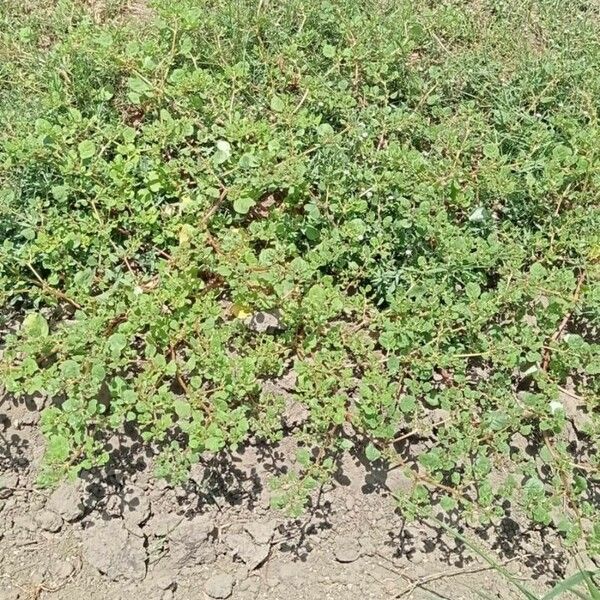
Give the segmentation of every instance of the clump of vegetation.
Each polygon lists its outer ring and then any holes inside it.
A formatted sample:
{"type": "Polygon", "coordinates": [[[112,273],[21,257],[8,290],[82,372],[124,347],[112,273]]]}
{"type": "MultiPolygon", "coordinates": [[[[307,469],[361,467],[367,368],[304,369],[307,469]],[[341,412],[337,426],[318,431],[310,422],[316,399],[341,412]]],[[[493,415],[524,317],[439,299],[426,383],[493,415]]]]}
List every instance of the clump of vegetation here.
{"type": "Polygon", "coordinates": [[[265,0],[158,0],[148,7],[120,0],[90,7],[80,0],[57,0],[41,3],[2,2],[0,118],[0,292],[6,329],[0,375],[7,392],[18,397],[41,394],[52,400],[40,423],[48,441],[43,484],[107,462],[106,437],[127,425],[158,451],[159,473],[180,480],[195,460],[239,446],[251,436],[273,443],[285,434],[282,417],[290,400],[263,383],[292,373],[298,378],[290,396],[308,415],[294,432],[300,444],[299,470],[274,482],[276,504],[300,511],[308,494],[333,472],[336,453],[349,449],[403,468],[414,481],[412,493],[398,498],[407,515],[456,510],[483,524],[512,510],[523,510],[535,524],[558,527],[569,543],[584,537],[591,549],[600,547],[597,503],[600,365],[600,303],[599,16],[589,4],[500,0],[431,2],[296,0],[277,2],[265,0]]]}

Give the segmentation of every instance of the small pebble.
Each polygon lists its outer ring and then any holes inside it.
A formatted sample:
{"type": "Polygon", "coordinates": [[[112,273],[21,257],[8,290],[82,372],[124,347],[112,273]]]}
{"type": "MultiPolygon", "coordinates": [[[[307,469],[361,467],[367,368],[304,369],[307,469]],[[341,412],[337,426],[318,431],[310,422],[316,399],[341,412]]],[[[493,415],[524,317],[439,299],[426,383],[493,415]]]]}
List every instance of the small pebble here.
{"type": "Polygon", "coordinates": [[[230,574],[222,573],[221,574],[217,574],[208,579],[205,585],[205,591],[211,598],[220,599],[225,599],[230,597],[232,593],[234,581],[233,577],[230,574]]]}
{"type": "Polygon", "coordinates": [[[360,552],[358,544],[356,540],[349,536],[343,536],[337,540],[334,552],[336,560],[343,563],[348,563],[356,561],[360,556],[360,552]]]}
{"type": "Polygon", "coordinates": [[[42,530],[54,533],[58,532],[61,528],[63,523],[63,519],[59,515],[52,511],[43,509],[38,512],[35,517],[36,522],[42,530]]]}

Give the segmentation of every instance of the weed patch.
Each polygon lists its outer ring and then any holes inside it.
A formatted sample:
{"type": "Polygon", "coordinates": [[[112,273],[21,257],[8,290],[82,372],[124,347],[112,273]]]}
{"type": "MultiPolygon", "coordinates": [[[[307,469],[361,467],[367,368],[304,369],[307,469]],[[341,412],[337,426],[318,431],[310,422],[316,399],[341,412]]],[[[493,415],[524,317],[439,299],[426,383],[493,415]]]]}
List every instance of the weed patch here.
{"type": "Polygon", "coordinates": [[[8,1],[1,6],[0,62],[0,292],[6,329],[0,374],[7,392],[18,397],[41,394],[52,400],[40,424],[49,442],[41,480],[45,485],[107,461],[106,439],[113,431],[131,427],[159,453],[158,471],[167,478],[183,479],[192,463],[256,438],[275,441],[293,433],[299,440],[298,470],[274,481],[275,504],[299,513],[311,491],[331,477],[337,452],[353,448],[372,462],[384,460],[404,469],[415,485],[398,500],[407,515],[457,511],[482,524],[513,510],[524,511],[534,525],[558,527],[570,544],[583,538],[598,551],[598,471],[600,328],[599,81],[598,20],[591,7],[549,2],[401,2],[293,0],[286,2],[157,0],[140,19],[122,17],[136,3],[59,1],[50,9],[8,1]],[[304,415],[291,432],[284,415],[291,399],[304,415]],[[291,390],[265,384],[294,376],[291,390]]]}

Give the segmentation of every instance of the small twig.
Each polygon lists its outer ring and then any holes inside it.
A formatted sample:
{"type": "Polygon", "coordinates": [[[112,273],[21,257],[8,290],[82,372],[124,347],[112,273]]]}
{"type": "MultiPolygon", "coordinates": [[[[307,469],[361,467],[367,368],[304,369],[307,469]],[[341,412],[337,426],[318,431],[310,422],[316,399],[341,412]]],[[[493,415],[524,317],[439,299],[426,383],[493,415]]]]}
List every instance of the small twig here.
{"type": "Polygon", "coordinates": [[[574,399],[578,400],[582,400],[584,399],[580,396],[574,393],[563,387],[557,385],[557,389],[566,395],[574,399]]]}
{"type": "Polygon", "coordinates": [[[184,392],[187,397],[188,394],[188,388],[179,371],[179,367],[175,351],[175,347],[171,346],[170,351],[171,357],[176,366],[176,378],[180,386],[184,392]]]}
{"type": "Polygon", "coordinates": [[[44,280],[33,266],[29,263],[27,263],[27,266],[31,271],[34,275],[37,281],[36,285],[39,285],[43,290],[60,299],[72,305],[75,309],[81,310],[82,306],[73,300],[61,291],[56,289],[51,286],[44,280]]]}
{"type": "Polygon", "coordinates": [[[221,206],[227,196],[228,191],[227,188],[223,187],[220,195],[217,201],[207,212],[204,216],[201,223],[204,227],[210,219],[221,206]]]}
{"type": "Polygon", "coordinates": [[[444,44],[437,34],[433,31],[429,31],[429,32],[433,38],[438,44],[447,54],[451,54],[449,50],[444,44]]]}
{"type": "Polygon", "coordinates": [[[222,252],[219,244],[218,243],[211,234],[207,231],[206,234],[206,240],[209,246],[214,250],[216,254],[222,254],[222,252]]]}
{"type": "Polygon", "coordinates": [[[303,105],[309,94],[309,90],[307,89],[304,93],[301,99],[294,109],[293,110],[291,114],[293,115],[297,113],[303,105]]]}
{"type": "MultiPolygon", "coordinates": [[[[396,443],[403,440],[413,436],[421,433],[421,429],[414,429],[407,433],[397,437],[392,440],[392,443],[396,443]]],[[[449,418],[444,419],[432,424],[432,429],[440,426],[451,420],[450,416],[449,418]]]]}
{"type": "MultiPolygon", "coordinates": [[[[405,574],[401,575],[411,581],[412,581],[412,585],[408,588],[395,597],[397,598],[401,598],[413,592],[417,588],[438,580],[455,577],[463,575],[472,574],[488,571],[494,569],[494,567],[490,565],[468,570],[458,570],[447,572],[437,573],[427,576],[414,579],[405,574]]],[[[503,567],[516,560],[519,560],[523,557],[516,556],[504,562],[503,567]]]]}
{"type": "Polygon", "coordinates": [[[6,487],[4,486],[0,489],[5,489],[10,490],[14,493],[34,493],[39,495],[47,499],[48,499],[48,495],[34,488],[22,487],[6,487]]]}
{"type": "MultiPolygon", "coordinates": [[[[559,326],[550,339],[550,343],[555,342],[559,339],[573,314],[574,308],[567,312],[563,318],[559,326]]],[[[582,286],[586,276],[585,271],[582,271],[579,275],[576,288],[571,301],[576,304],[579,299],[582,286]]],[[[547,371],[551,356],[552,350],[546,349],[542,361],[541,368],[543,371],[547,371]]]]}

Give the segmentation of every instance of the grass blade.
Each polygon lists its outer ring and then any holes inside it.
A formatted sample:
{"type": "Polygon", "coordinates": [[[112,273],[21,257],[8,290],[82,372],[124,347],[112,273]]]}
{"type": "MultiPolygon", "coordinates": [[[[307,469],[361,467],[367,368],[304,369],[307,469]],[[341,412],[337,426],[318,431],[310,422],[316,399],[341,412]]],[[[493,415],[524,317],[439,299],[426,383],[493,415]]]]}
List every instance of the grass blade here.
{"type": "Polygon", "coordinates": [[[540,599],[519,582],[506,568],[496,561],[477,546],[457,531],[440,520],[435,517],[431,518],[441,527],[450,534],[463,543],[486,561],[489,565],[503,576],[524,595],[527,600],[538,600],[540,599]]]}
{"type": "Polygon", "coordinates": [[[542,600],[552,600],[566,593],[571,593],[586,600],[595,600],[600,597],[598,594],[598,589],[595,585],[592,578],[595,574],[590,571],[581,570],[581,571],[569,577],[556,585],[549,593],[544,596],[542,600]],[[579,592],[574,588],[583,583],[585,583],[591,595],[588,597],[579,592]]]}

